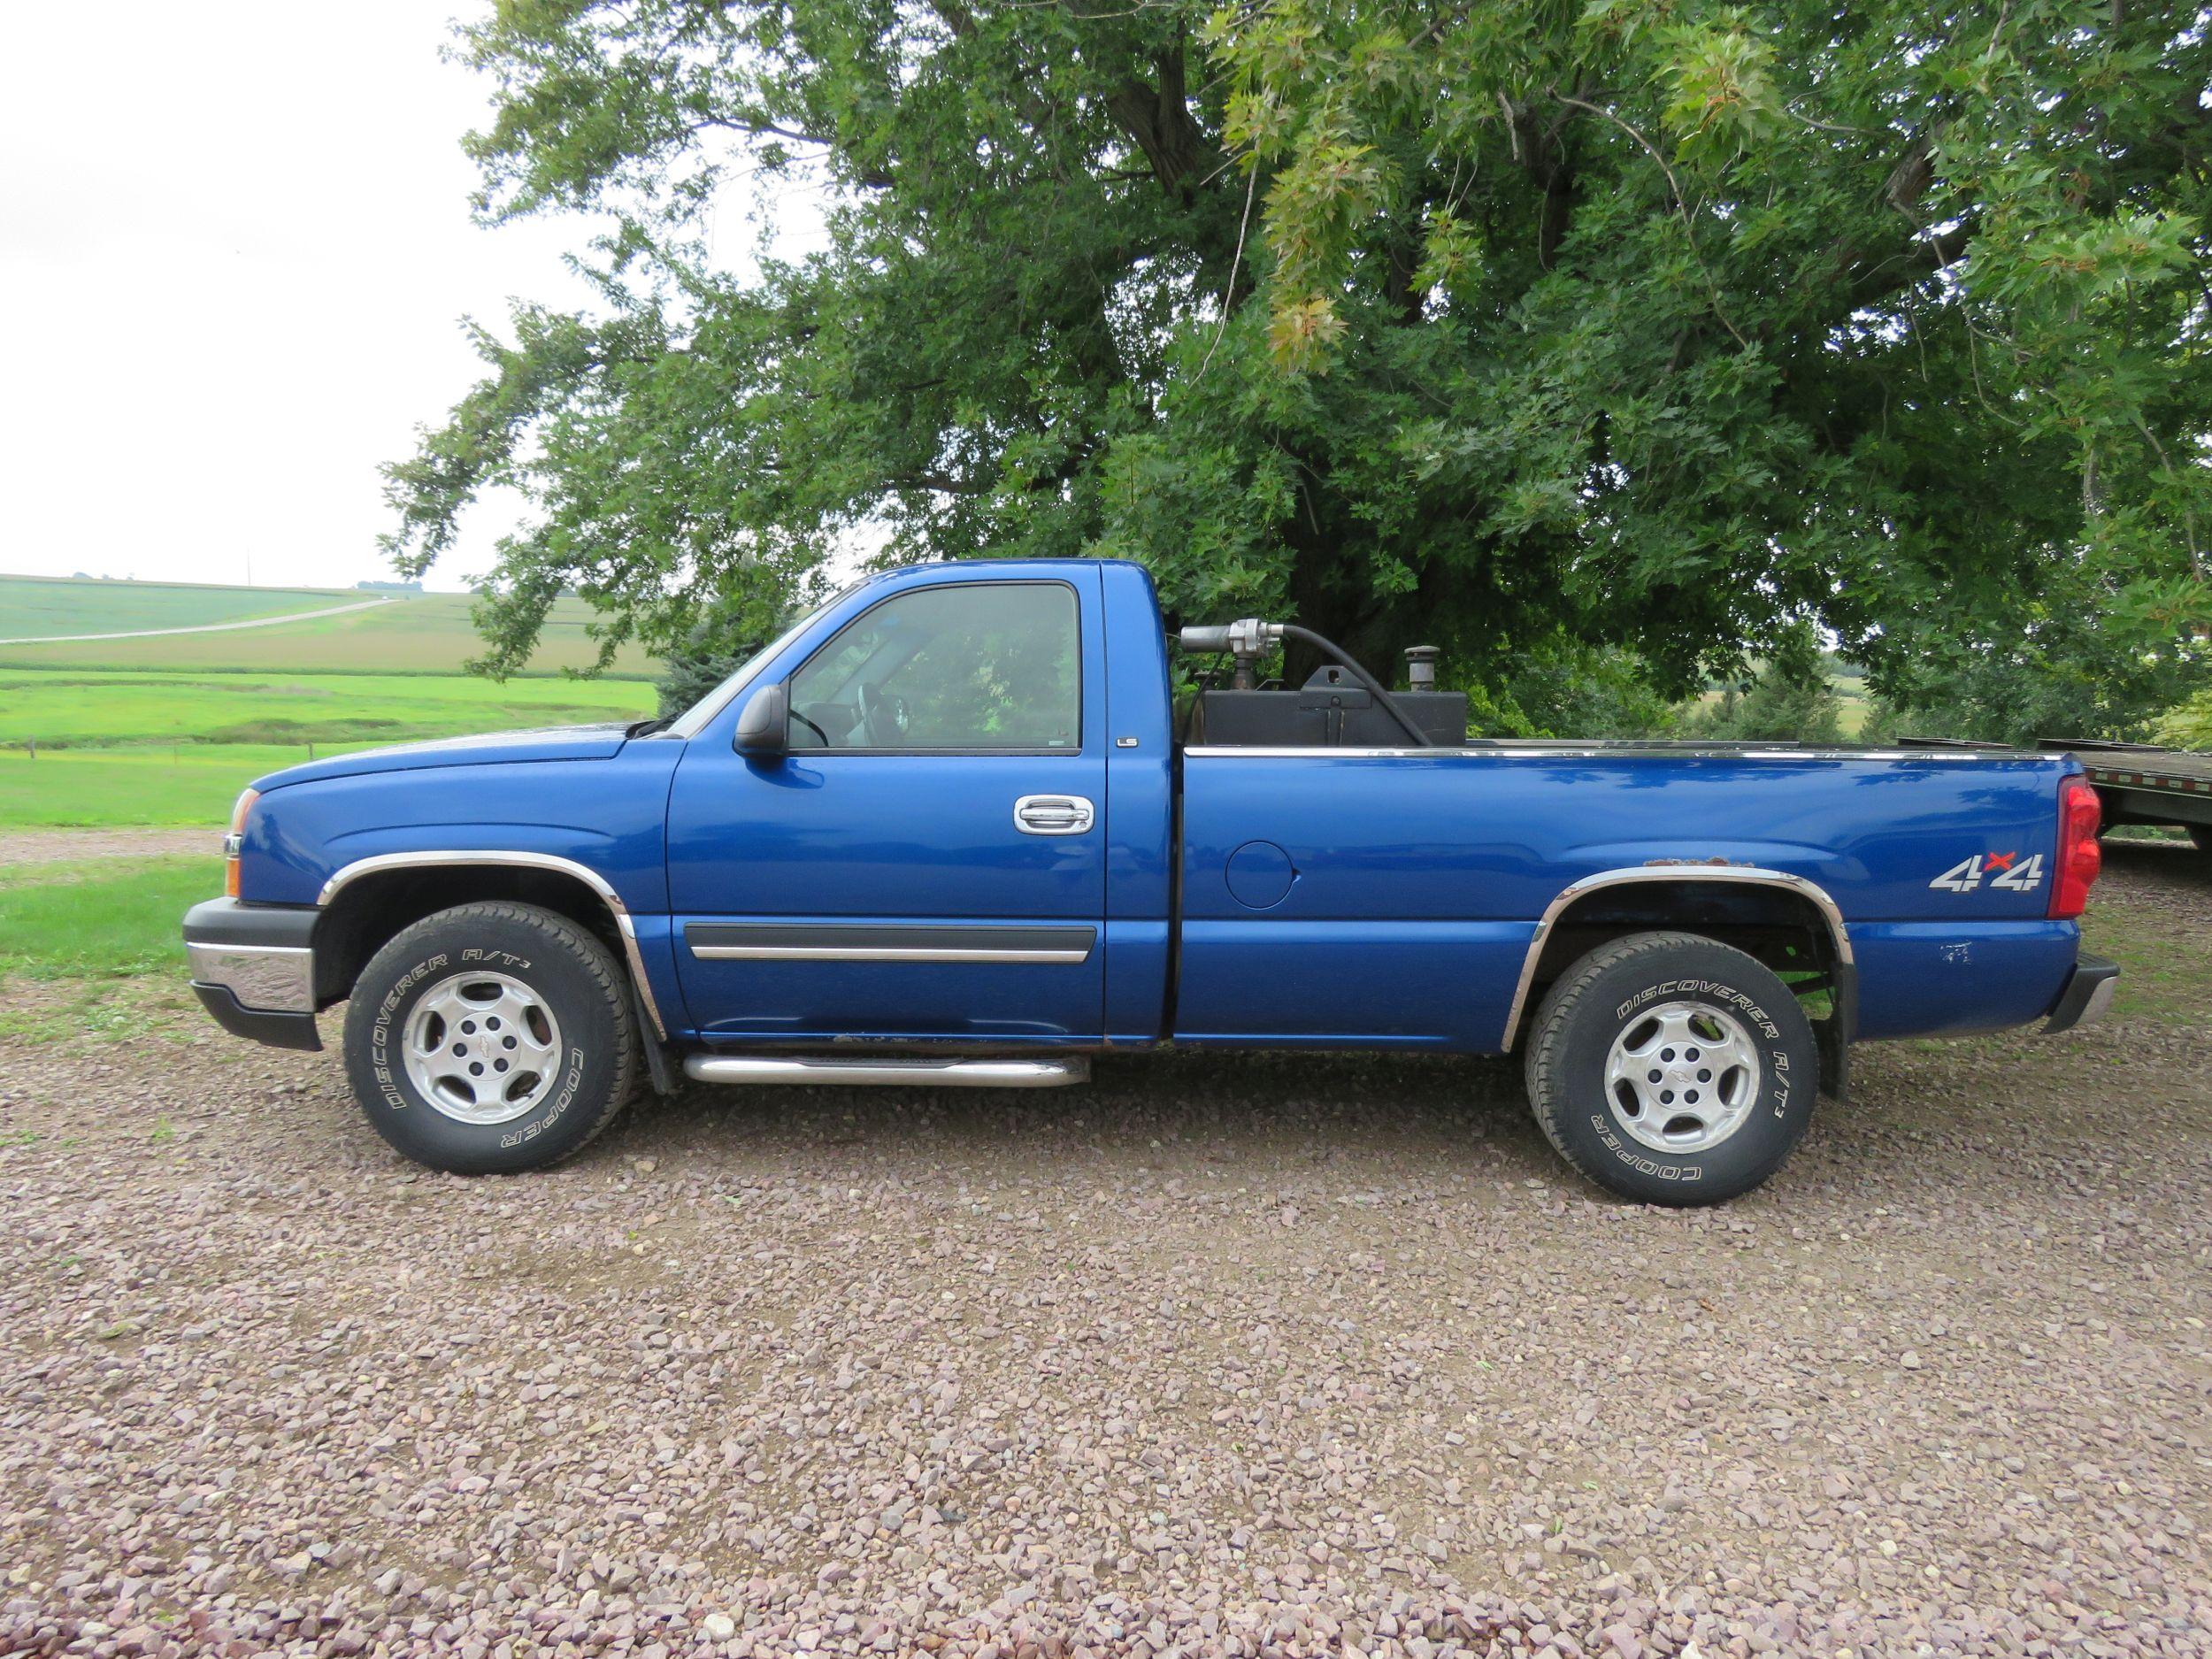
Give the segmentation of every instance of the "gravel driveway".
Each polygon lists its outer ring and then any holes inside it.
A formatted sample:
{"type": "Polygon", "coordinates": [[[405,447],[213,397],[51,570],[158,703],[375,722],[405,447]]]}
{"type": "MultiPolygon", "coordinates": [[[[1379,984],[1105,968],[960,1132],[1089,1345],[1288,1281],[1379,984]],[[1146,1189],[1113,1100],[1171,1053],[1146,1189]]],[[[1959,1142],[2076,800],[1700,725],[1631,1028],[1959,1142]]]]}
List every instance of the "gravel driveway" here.
{"type": "Polygon", "coordinates": [[[0,866],[116,858],[141,859],[162,856],[204,855],[212,862],[219,860],[224,835],[220,826],[160,827],[136,826],[95,829],[0,827],[0,866]]]}
{"type": "MultiPolygon", "coordinates": [[[[874,1654],[2157,1654],[2212,1653],[2212,1017],[2129,1015],[2060,1040],[2010,1036],[1861,1048],[1857,1087],[1768,1189],[1717,1213],[1628,1208],[1569,1178],[1531,1123],[1509,1064],[1190,1057],[1112,1061],[1088,1092],[968,1096],[886,1091],[709,1091],[633,1111],[572,1167],[515,1179],[439,1178],[402,1164],[353,1113],[334,1059],[237,1046],[172,1014],[174,1039],[0,1048],[0,1651],[874,1654]]],[[[2212,877],[2187,856],[2124,849],[2099,903],[2197,964],[2212,956],[2212,877]]]]}

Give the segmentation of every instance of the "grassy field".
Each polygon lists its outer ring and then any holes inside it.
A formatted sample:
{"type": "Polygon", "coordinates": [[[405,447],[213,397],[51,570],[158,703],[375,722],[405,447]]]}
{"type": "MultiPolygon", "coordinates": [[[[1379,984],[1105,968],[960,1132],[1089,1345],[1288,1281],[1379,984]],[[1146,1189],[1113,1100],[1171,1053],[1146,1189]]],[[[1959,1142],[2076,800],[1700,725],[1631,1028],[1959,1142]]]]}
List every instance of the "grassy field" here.
{"type": "Polygon", "coordinates": [[[221,822],[239,790],[256,777],[311,758],[355,749],[480,732],[641,718],[654,710],[653,662],[632,649],[607,678],[580,680],[559,671],[589,666],[596,654],[584,630],[593,613],[572,598],[557,604],[530,673],[496,683],[457,671],[480,650],[468,595],[413,595],[334,616],[301,615],[384,597],[356,589],[270,588],[0,576],[0,639],[38,636],[30,643],[0,646],[0,826],[138,826],[221,822]],[[230,631],[73,641],[52,636],[206,626],[271,618],[289,618],[230,631]]]}
{"type": "Polygon", "coordinates": [[[161,672],[0,668],[0,826],[156,825],[221,821],[240,788],[259,774],[347,749],[492,730],[638,718],[652,711],[657,697],[650,683],[634,680],[518,679],[499,683],[462,675],[161,672]]]}
{"type": "Polygon", "coordinates": [[[220,892],[220,868],[212,859],[184,857],[119,864],[114,861],[0,866],[0,1038],[42,1042],[88,1035],[97,1038],[196,1037],[204,1020],[186,987],[178,919],[191,904],[220,892]]]}
{"type": "Polygon", "coordinates": [[[156,825],[221,821],[239,790],[257,775],[346,749],[484,731],[641,718],[656,705],[653,687],[639,680],[518,680],[498,684],[467,676],[182,674],[0,670],[0,826],[156,825]]]}
{"type": "Polygon", "coordinates": [[[183,962],[178,919],[191,904],[219,894],[222,877],[218,861],[204,857],[172,857],[119,864],[114,861],[0,866],[0,976],[19,975],[35,979],[122,978],[183,962]]]}
{"type": "MultiPolygon", "coordinates": [[[[426,594],[397,597],[373,608],[227,632],[169,634],[134,639],[0,644],[0,667],[190,670],[453,674],[484,649],[472,620],[472,595],[426,594]]],[[[0,639],[201,626],[321,610],[385,597],[355,589],[268,589],[0,576],[0,639]]],[[[528,671],[534,675],[589,667],[596,659],[596,646],[584,631],[595,614],[579,599],[557,601],[528,671]]],[[[655,664],[634,646],[618,654],[611,672],[619,676],[650,676],[655,664]]]]}
{"type": "Polygon", "coordinates": [[[49,579],[0,576],[0,638],[59,635],[222,624],[316,610],[373,597],[361,592],[342,595],[333,590],[287,588],[244,588],[186,584],[49,579]]]}
{"type": "Polygon", "coordinates": [[[634,718],[654,707],[654,687],[637,680],[532,679],[495,682],[470,676],[281,673],[179,674],[0,669],[0,745],[13,747],[36,741],[42,749],[122,744],[363,745],[495,729],[634,718]]]}

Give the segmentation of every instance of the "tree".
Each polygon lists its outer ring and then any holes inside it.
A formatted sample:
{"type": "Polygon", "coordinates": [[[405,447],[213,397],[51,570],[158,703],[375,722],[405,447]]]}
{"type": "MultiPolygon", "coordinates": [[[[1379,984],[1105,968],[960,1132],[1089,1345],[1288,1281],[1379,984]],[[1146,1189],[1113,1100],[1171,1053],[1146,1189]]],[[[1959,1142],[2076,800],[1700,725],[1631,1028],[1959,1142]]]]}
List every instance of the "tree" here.
{"type": "Polygon", "coordinates": [[[1747,684],[1726,686],[1717,702],[1692,712],[1682,726],[1685,736],[1729,741],[1778,741],[1832,744],[1843,741],[1840,701],[1827,680],[1816,643],[1802,630],[1783,641],[1774,657],[1763,664],[1747,684]]]}
{"type": "Polygon", "coordinates": [[[1145,559],[1173,613],[1290,617],[1383,664],[1417,636],[1445,646],[1453,680],[1501,690],[1525,661],[1626,661],[1670,697],[1818,628],[1902,703],[1978,653],[2051,657],[2124,701],[2178,695],[2208,618],[2204,210],[2212,163],[2204,35],[2193,8],[2132,4],[1733,7],[1655,0],[1274,0],[1229,8],[930,0],[511,0],[462,33],[463,54],[497,81],[496,119],[474,139],[487,217],[591,210],[611,225],[586,263],[598,294],[588,315],[519,309],[506,337],[480,334],[488,375],[391,475],[398,563],[415,572],[452,544],[457,512],[488,485],[519,484],[537,517],[503,549],[488,610],[494,672],[522,661],[554,591],[572,584],[606,612],[608,647],[634,633],[664,649],[710,613],[732,637],[759,633],[856,529],[880,527],[891,557],[1104,552],[1145,559]],[[742,191],[819,179],[832,201],[826,251],[740,278],[709,257],[701,227],[742,191]]]}

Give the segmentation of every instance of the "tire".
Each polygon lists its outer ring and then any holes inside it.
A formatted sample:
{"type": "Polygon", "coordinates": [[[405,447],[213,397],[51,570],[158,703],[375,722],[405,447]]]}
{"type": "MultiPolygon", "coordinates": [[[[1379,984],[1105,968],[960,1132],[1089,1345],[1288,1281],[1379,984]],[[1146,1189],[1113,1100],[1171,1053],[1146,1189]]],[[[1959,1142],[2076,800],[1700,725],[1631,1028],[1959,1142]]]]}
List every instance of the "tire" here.
{"type": "Polygon", "coordinates": [[[2212,855],[2212,826],[2203,825],[2188,826],[2188,832],[2196,849],[2200,853],[2212,855]]]}
{"type": "Polygon", "coordinates": [[[1620,1195],[1643,1202],[1684,1207],[1720,1203],[1755,1188],[1779,1167],[1805,1132],[1818,1093],[1818,1052],[1811,1025],[1789,989],[1768,969],[1740,950],[1692,933],[1649,933],[1613,941],[1578,960],[1556,981],[1538,1010],[1525,1060],[1529,1097],[1538,1122],[1555,1148],[1584,1175],[1620,1195]]]}
{"type": "Polygon", "coordinates": [[[481,902],[442,910],[405,929],[375,954],[352,988],[344,1031],[344,1061],[355,1097],[378,1133],[403,1155],[433,1168],[457,1174],[511,1172],[548,1166],[579,1151],[611,1123],[634,1089],[641,1058],[626,978],[601,941],[571,920],[538,906],[481,902]]]}

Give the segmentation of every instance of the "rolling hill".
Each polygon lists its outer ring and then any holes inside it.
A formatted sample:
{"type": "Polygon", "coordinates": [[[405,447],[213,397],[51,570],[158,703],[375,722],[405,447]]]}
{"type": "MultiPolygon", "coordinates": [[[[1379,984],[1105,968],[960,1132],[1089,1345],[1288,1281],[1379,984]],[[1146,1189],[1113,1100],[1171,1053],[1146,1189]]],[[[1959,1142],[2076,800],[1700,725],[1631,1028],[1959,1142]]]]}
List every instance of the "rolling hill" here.
{"type": "MultiPolygon", "coordinates": [[[[0,667],[452,674],[483,649],[470,615],[474,597],[465,594],[383,595],[354,589],[280,588],[0,576],[0,667]],[[136,637],[86,639],[60,636],[123,634],[136,637]]],[[[579,599],[557,600],[528,672],[533,676],[588,667],[596,659],[596,645],[585,630],[595,614],[579,599]]],[[[609,672],[617,677],[644,678],[656,672],[652,660],[633,645],[618,654],[609,672]]]]}

